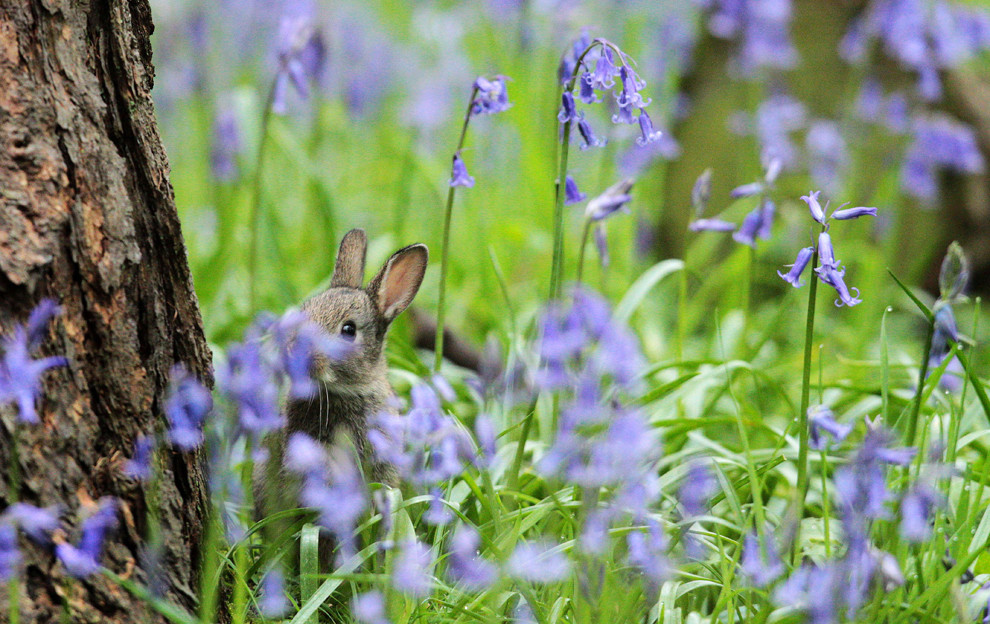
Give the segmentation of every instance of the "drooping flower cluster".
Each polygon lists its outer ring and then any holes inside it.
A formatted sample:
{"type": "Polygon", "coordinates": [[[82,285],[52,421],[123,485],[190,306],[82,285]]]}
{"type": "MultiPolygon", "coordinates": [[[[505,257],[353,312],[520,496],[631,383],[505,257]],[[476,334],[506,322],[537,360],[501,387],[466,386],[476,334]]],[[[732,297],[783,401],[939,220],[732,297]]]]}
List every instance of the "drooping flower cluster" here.
{"type": "Polygon", "coordinates": [[[917,92],[927,101],[941,98],[942,88],[939,71],[954,67],[990,47],[990,15],[985,10],[954,5],[946,0],[873,0],[859,18],[853,22],[840,45],[840,53],[847,62],[856,63],[866,61],[872,40],[880,40],[885,52],[899,61],[905,69],[918,73],[917,92]]]}
{"type": "Polygon", "coordinates": [[[277,44],[278,67],[271,98],[272,111],[278,114],[284,114],[287,109],[287,95],[290,82],[300,96],[304,99],[309,96],[309,82],[319,78],[326,63],[326,50],[322,35],[315,25],[315,14],[311,5],[300,5],[299,9],[283,16],[280,23],[277,44]]]}
{"type": "Polygon", "coordinates": [[[36,411],[36,403],[41,393],[41,379],[45,372],[54,367],[67,365],[68,361],[65,357],[52,356],[36,359],[31,358],[31,352],[37,350],[46,336],[49,321],[60,312],[58,305],[49,298],[40,302],[31,313],[26,325],[14,327],[12,335],[3,338],[0,344],[2,355],[0,362],[0,407],[10,404],[17,404],[19,420],[25,423],[36,424],[40,421],[36,411]]]}
{"type": "Polygon", "coordinates": [[[817,247],[807,247],[799,251],[796,261],[786,275],[778,271],[778,275],[796,288],[802,285],[800,278],[809,263],[817,252],[820,265],[813,270],[822,282],[834,288],[840,297],[834,302],[838,306],[853,306],[861,302],[858,296],[858,290],[854,288],[855,296],[850,292],[850,288],[844,282],[845,269],[835,255],[828,229],[830,220],[848,220],[866,216],[876,216],[878,210],[873,207],[840,208],[827,215],[828,202],[823,209],[818,200],[820,192],[814,191],[800,198],[808,204],[812,218],[824,227],[819,235],[817,247]]]}
{"type": "Polygon", "coordinates": [[[474,177],[470,176],[461,155],[468,122],[471,117],[482,115],[491,115],[506,111],[511,105],[508,99],[506,82],[507,78],[501,75],[490,79],[483,77],[478,77],[473,84],[472,99],[462,133],[460,145],[453,155],[452,173],[449,183],[449,187],[473,187],[475,182],[474,177]]]}

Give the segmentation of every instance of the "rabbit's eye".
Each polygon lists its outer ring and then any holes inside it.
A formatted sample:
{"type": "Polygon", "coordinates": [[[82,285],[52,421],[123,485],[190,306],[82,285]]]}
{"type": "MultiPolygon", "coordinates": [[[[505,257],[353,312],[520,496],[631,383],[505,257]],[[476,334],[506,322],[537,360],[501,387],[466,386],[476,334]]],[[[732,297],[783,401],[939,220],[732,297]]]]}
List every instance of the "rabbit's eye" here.
{"type": "Polygon", "coordinates": [[[352,341],[356,338],[357,329],[356,324],[352,321],[346,321],[342,326],[340,332],[343,337],[347,340],[352,341]]]}

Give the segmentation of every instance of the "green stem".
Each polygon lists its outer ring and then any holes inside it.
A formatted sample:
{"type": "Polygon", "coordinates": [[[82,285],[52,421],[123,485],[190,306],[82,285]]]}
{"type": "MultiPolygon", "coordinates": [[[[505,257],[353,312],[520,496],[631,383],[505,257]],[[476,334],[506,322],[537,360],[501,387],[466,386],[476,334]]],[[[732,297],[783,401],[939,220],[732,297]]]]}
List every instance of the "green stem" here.
{"type": "Polygon", "coordinates": [[[818,251],[816,247],[811,261],[812,275],[810,286],[806,328],[801,401],[799,411],[799,440],[797,485],[795,499],[795,509],[798,516],[792,554],[796,565],[800,552],[800,520],[803,515],[804,506],[807,494],[809,481],[808,472],[808,444],[809,440],[808,419],[807,413],[810,401],[810,388],[812,349],[818,280],[814,274],[814,270],[818,264],[818,251]]]}
{"type": "Polygon", "coordinates": [[[259,222],[261,215],[262,165],[268,141],[268,130],[272,115],[272,109],[278,77],[277,75],[272,84],[266,99],[260,129],[259,142],[252,184],[250,212],[250,236],[248,266],[248,289],[249,313],[253,315],[258,310],[257,291],[257,280],[259,236],[259,222]]]}
{"type": "Polygon", "coordinates": [[[916,393],[914,398],[911,416],[909,420],[905,440],[906,445],[913,446],[917,431],[917,425],[919,417],[924,387],[924,383],[928,373],[929,361],[929,356],[931,352],[934,332],[934,320],[928,323],[925,347],[922,357],[917,384],[916,393]]]}
{"type": "Polygon", "coordinates": [[[591,229],[592,221],[586,218],[581,243],[579,249],[576,282],[580,285],[582,281],[583,271],[585,252],[591,229]]]}
{"type": "MultiPolygon", "coordinates": [[[[446,285],[448,272],[450,227],[452,218],[452,212],[456,186],[448,186],[448,191],[444,219],[441,253],[440,280],[438,288],[438,302],[435,347],[434,372],[439,372],[443,358],[443,350],[445,319],[446,285]]],[[[469,122],[471,118],[474,101],[478,91],[477,84],[472,90],[463,122],[457,148],[455,154],[460,152],[464,145],[469,122]]]]}
{"type": "Polygon", "coordinates": [[[564,252],[563,218],[564,212],[564,191],[568,159],[571,128],[571,122],[567,121],[564,125],[562,137],[562,144],[557,178],[555,188],[555,197],[553,219],[553,240],[554,238],[550,291],[550,299],[555,300],[559,298],[563,272],[564,252]]]}

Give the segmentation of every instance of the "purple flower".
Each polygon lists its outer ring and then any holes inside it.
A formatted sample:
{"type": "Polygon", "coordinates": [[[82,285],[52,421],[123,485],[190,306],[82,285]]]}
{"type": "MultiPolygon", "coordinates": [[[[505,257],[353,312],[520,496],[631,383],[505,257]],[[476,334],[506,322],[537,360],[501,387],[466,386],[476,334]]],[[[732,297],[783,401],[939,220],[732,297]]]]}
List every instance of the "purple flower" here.
{"type": "Polygon", "coordinates": [[[816,450],[824,450],[829,446],[822,433],[826,433],[836,442],[842,442],[852,430],[852,425],[844,425],[835,421],[833,412],[828,408],[822,405],[809,407],[808,412],[809,434],[809,448],[816,450]]]}
{"type": "Polygon", "coordinates": [[[286,98],[289,82],[303,99],[309,96],[309,81],[319,78],[325,65],[326,53],[322,35],[313,25],[314,17],[305,10],[294,15],[286,15],[281,20],[278,39],[278,59],[279,67],[271,99],[272,111],[278,114],[285,114],[287,107],[286,98]]]}
{"type": "Polygon", "coordinates": [[[569,90],[562,93],[562,105],[558,115],[558,119],[560,123],[565,123],[579,119],[579,115],[575,105],[573,94],[569,90]]]}
{"type": "Polygon", "coordinates": [[[650,103],[650,99],[644,100],[640,94],[639,91],[645,87],[645,82],[639,79],[639,78],[629,65],[622,65],[619,70],[619,75],[622,87],[621,91],[616,97],[617,104],[621,107],[639,108],[640,109],[644,108],[650,103]]]}
{"type": "Polygon", "coordinates": [[[824,279],[824,272],[828,270],[834,270],[839,268],[839,263],[835,257],[830,235],[826,232],[820,232],[818,242],[818,250],[821,266],[814,270],[824,279]]]}
{"type": "Polygon", "coordinates": [[[453,514],[444,503],[442,492],[439,488],[434,488],[431,493],[429,506],[423,518],[426,523],[433,526],[440,526],[448,524],[453,519],[453,514]]]}
{"type": "Polygon", "coordinates": [[[786,275],[782,274],[778,271],[778,275],[787,282],[797,288],[803,285],[800,278],[814,254],[814,247],[807,247],[800,250],[794,264],[790,265],[791,269],[786,275]]]}
{"type": "Polygon", "coordinates": [[[736,228],[736,224],[720,219],[697,219],[688,226],[691,231],[707,231],[730,232],[734,231],[736,228]]]}
{"type": "Polygon", "coordinates": [[[659,139],[663,133],[658,130],[654,131],[652,121],[645,110],[640,110],[639,117],[639,122],[641,130],[641,136],[636,141],[638,145],[643,146],[659,139]]]}
{"type": "Polygon", "coordinates": [[[765,188],[763,182],[754,182],[736,187],[730,191],[730,197],[737,199],[757,195],[763,193],[765,188]]]}
{"type": "Polygon", "coordinates": [[[495,114],[507,110],[510,106],[504,76],[498,76],[490,81],[482,77],[477,78],[474,84],[478,94],[472,105],[472,115],[487,114],[495,114]]]}
{"type": "Polygon", "coordinates": [[[594,72],[589,74],[582,75],[582,80],[587,80],[590,86],[596,90],[606,90],[611,89],[614,85],[614,77],[619,74],[619,70],[616,66],[614,60],[614,54],[611,48],[603,43],[596,63],[594,72]]]}
{"type": "Polygon", "coordinates": [[[756,587],[761,588],[768,586],[785,572],[785,567],[781,561],[774,541],[771,537],[766,540],[765,549],[761,548],[761,543],[755,533],[748,533],[745,539],[740,564],[742,571],[756,587]]]}
{"type": "Polygon", "coordinates": [[[242,431],[255,436],[279,429],[284,425],[285,418],[279,407],[279,390],[276,378],[277,370],[264,350],[259,334],[266,328],[273,328],[274,324],[262,320],[249,329],[245,342],[228,347],[227,361],[219,368],[217,376],[218,386],[237,408],[238,424],[242,431]]]}
{"type": "Polygon", "coordinates": [[[581,202],[585,200],[587,196],[586,194],[580,192],[574,179],[568,174],[565,179],[565,205],[568,205],[581,202]]]}
{"type": "Polygon", "coordinates": [[[943,115],[915,116],[911,123],[913,136],[913,140],[907,151],[901,173],[902,183],[909,193],[922,199],[933,199],[937,191],[934,175],[935,171],[943,168],[962,173],[974,174],[984,171],[985,162],[977,142],[975,132],[968,126],[943,115]]]}
{"type": "Polygon", "coordinates": [[[823,282],[833,287],[837,291],[839,298],[835,300],[835,306],[840,307],[843,305],[850,307],[854,306],[862,301],[858,297],[859,291],[855,288],[851,289],[856,292],[855,296],[851,295],[849,287],[843,281],[844,270],[840,270],[824,264],[815,271],[820,271],[819,276],[823,282]]]}
{"type": "Polygon", "coordinates": [[[113,498],[106,497],[100,500],[98,511],[85,520],[82,524],[82,533],[78,547],[65,542],[56,545],[56,555],[63,564],[70,575],[79,578],[85,578],[96,572],[100,568],[99,560],[106,534],[117,526],[117,504],[113,498]]]}
{"type": "Polygon", "coordinates": [[[235,109],[227,104],[217,109],[214,119],[212,132],[211,165],[214,177],[223,182],[230,182],[236,179],[239,173],[238,169],[237,158],[243,147],[242,135],[235,109]]]}
{"type": "Polygon", "coordinates": [[[468,174],[466,167],[460,155],[460,151],[456,151],[453,157],[452,175],[449,185],[452,187],[464,186],[462,187],[473,187],[476,179],[468,174]]]}
{"type": "Polygon", "coordinates": [[[600,221],[612,215],[632,199],[629,193],[635,181],[629,177],[618,182],[607,189],[600,195],[589,201],[586,207],[585,216],[592,221],[600,221]]]}
{"type": "Polygon", "coordinates": [[[483,590],[491,586],[497,578],[497,570],[495,565],[479,556],[479,550],[480,539],[477,533],[473,528],[466,526],[460,526],[451,538],[448,562],[448,574],[454,582],[461,583],[467,590],[483,590]]]}
{"type": "Polygon", "coordinates": [[[289,396],[296,399],[311,398],[317,391],[318,387],[310,373],[319,357],[335,360],[340,360],[351,354],[355,348],[354,344],[339,337],[332,337],[319,325],[308,318],[305,313],[298,310],[290,310],[272,324],[268,330],[274,338],[278,353],[270,374],[289,378],[289,396]]]}
{"type": "Polygon", "coordinates": [[[812,179],[818,185],[828,190],[836,190],[841,180],[848,162],[846,143],[836,122],[823,120],[817,120],[810,125],[806,139],[810,162],[809,167],[812,179]]]}
{"type": "Polygon", "coordinates": [[[58,305],[53,300],[45,299],[40,302],[32,312],[26,325],[15,327],[13,334],[0,340],[4,356],[0,361],[0,406],[16,402],[19,409],[18,414],[21,422],[36,424],[40,422],[35,406],[37,400],[41,394],[41,377],[50,368],[67,365],[68,360],[60,356],[52,356],[35,360],[30,358],[30,351],[39,347],[45,336],[48,324],[51,318],[60,312],[58,305]]]}
{"type": "Polygon", "coordinates": [[[651,584],[657,587],[666,580],[669,572],[669,567],[666,555],[667,541],[658,522],[650,521],[646,532],[636,531],[630,532],[627,536],[628,558],[630,564],[642,571],[651,584]]]}
{"type": "Polygon", "coordinates": [[[152,455],[155,444],[155,437],[147,436],[141,433],[135,441],[135,451],[132,459],[126,461],[123,468],[123,474],[128,477],[140,481],[147,481],[151,479],[152,473],[152,455]]]}
{"type": "Polygon", "coordinates": [[[604,223],[597,223],[593,231],[593,235],[596,249],[599,255],[600,263],[602,267],[607,267],[610,261],[607,242],[606,232],[604,223]]]}
{"type": "Polygon", "coordinates": [[[687,517],[698,516],[707,513],[710,499],[717,489],[717,484],[711,473],[710,468],[705,464],[696,461],[689,465],[687,475],[679,490],[679,499],[687,517]]]}
{"type": "Polygon", "coordinates": [[[693,186],[691,195],[693,208],[697,217],[702,215],[708,204],[711,194],[712,175],[713,175],[712,169],[708,168],[703,171],[699,176],[693,186]]]}
{"type": "Polygon", "coordinates": [[[755,248],[755,238],[760,233],[763,228],[764,213],[761,206],[757,206],[756,208],[746,215],[738,231],[733,233],[733,239],[740,243],[748,245],[755,248]]]}
{"type": "Polygon", "coordinates": [[[937,305],[934,315],[934,330],[932,342],[931,355],[938,358],[939,362],[948,354],[951,348],[951,343],[959,342],[960,338],[952,309],[950,305],[944,304],[942,305],[937,305]]]}
{"type": "Polygon", "coordinates": [[[276,568],[265,574],[262,580],[258,607],[261,614],[266,618],[272,619],[282,617],[288,610],[289,604],[285,594],[284,580],[282,572],[276,568]]]}
{"type": "Polygon", "coordinates": [[[536,583],[549,583],[563,580],[570,572],[570,563],[563,553],[555,549],[553,545],[545,542],[523,542],[518,544],[506,563],[507,572],[513,577],[536,583]]]}
{"type": "Polygon", "coordinates": [[[21,560],[21,557],[17,542],[17,534],[15,528],[8,524],[4,524],[0,523],[0,581],[6,582],[15,576],[21,560]]]}
{"type": "Polygon", "coordinates": [[[856,207],[852,208],[835,210],[830,217],[830,219],[843,220],[855,219],[864,216],[877,216],[877,208],[873,207],[856,207]]]}
{"type": "Polygon", "coordinates": [[[430,571],[434,562],[432,554],[428,547],[416,540],[412,540],[402,545],[394,563],[392,578],[392,584],[398,590],[418,598],[425,598],[430,595],[433,585],[433,579],[430,571]]]}
{"type": "Polygon", "coordinates": [[[50,544],[50,535],[59,525],[59,512],[58,507],[39,508],[26,503],[19,502],[10,505],[0,517],[0,520],[7,520],[11,523],[18,526],[28,537],[38,544],[45,545],[50,544]]]}
{"type": "Polygon", "coordinates": [[[593,104],[601,101],[593,87],[590,73],[584,73],[579,81],[579,97],[585,104],[593,104]]]}
{"type": "Polygon", "coordinates": [[[582,141],[580,148],[582,151],[593,147],[600,147],[606,145],[607,141],[604,139],[598,139],[583,115],[579,115],[578,120],[578,128],[582,141]]]}
{"type": "Polygon", "coordinates": [[[355,620],[363,624],[389,624],[389,620],[386,616],[385,603],[382,594],[375,590],[360,594],[354,596],[351,603],[351,610],[355,620]]]}
{"type": "Polygon", "coordinates": [[[480,465],[486,466],[490,466],[494,460],[497,453],[497,445],[496,440],[497,434],[494,423],[491,418],[484,414],[479,414],[475,420],[475,433],[478,443],[479,449],[481,450],[480,465]]]}
{"type": "Polygon", "coordinates": [[[203,441],[203,426],[206,417],[212,408],[212,397],[209,391],[180,364],[172,368],[169,391],[165,403],[164,410],[170,424],[169,440],[181,450],[188,451],[197,448],[203,441]]]}
{"type": "Polygon", "coordinates": [[[903,496],[900,507],[901,516],[900,529],[900,536],[906,540],[917,543],[926,541],[931,537],[932,531],[931,522],[934,510],[943,504],[943,495],[923,482],[918,482],[903,496]]]}
{"type": "Polygon", "coordinates": [[[303,438],[296,437],[291,460],[287,456],[287,465],[293,468],[302,467],[310,468],[303,476],[303,484],[299,495],[301,505],[318,510],[317,523],[330,531],[341,545],[341,556],[349,556],[355,552],[356,547],[353,533],[357,523],[368,508],[367,491],[362,477],[352,457],[340,448],[334,448],[327,455],[325,464],[320,470],[316,466],[311,448],[300,450],[305,444],[300,442],[303,438]]]}
{"type": "Polygon", "coordinates": [[[772,227],[776,210],[775,203],[768,197],[764,196],[760,205],[761,213],[761,225],[757,232],[757,237],[763,240],[769,240],[772,233],[772,227]]]}
{"type": "Polygon", "coordinates": [[[301,432],[293,432],[289,437],[286,446],[284,463],[287,468],[301,475],[321,473],[327,465],[328,457],[326,450],[322,445],[306,434],[301,432]]]}
{"type": "Polygon", "coordinates": [[[620,105],[617,113],[613,114],[612,119],[612,123],[633,124],[637,123],[637,121],[633,116],[633,107],[628,104],[624,105],[620,105]]]}
{"type": "Polygon", "coordinates": [[[820,204],[818,198],[820,191],[814,191],[805,196],[799,198],[806,202],[810,210],[812,218],[819,223],[824,225],[826,221],[825,213],[820,204]]]}

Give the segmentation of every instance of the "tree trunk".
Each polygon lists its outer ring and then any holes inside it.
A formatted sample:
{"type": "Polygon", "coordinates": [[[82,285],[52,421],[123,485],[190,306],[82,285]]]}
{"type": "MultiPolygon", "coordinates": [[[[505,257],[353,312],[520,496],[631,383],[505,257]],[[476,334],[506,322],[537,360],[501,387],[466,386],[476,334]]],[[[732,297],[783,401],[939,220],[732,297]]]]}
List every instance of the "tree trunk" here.
{"type": "MultiPolygon", "coordinates": [[[[132,455],[135,436],[163,428],[162,405],[170,368],[180,361],[209,383],[211,361],[192,284],[169,179],[169,169],[156,126],[150,92],[154,81],[149,38],[153,28],[147,0],[2,0],[0,8],[0,333],[7,334],[43,296],[59,300],[64,312],[54,320],[42,353],[67,355],[70,365],[47,372],[39,426],[18,424],[13,408],[0,408],[0,509],[18,499],[38,505],[61,504],[67,539],[78,540],[77,527],[88,500],[110,495],[120,498],[119,528],[104,550],[103,564],[120,575],[145,583],[149,576],[140,567],[151,493],[121,474],[121,463],[132,455]],[[17,489],[11,468],[16,438],[21,479],[17,489]]],[[[72,622],[159,622],[143,603],[98,574],[81,582],[69,578],[50,552],[23,540],[18,602],[22,621],[39,622],[72,622]]],[[[197,587],[198,549],[208,500],[198,458],[165,450],[153,504],[160,509],[164,590],[168,599],[193,609],[197,587]]],[[[0,593],[0,621],[9,615],[6,591],[0,593]]]]}

